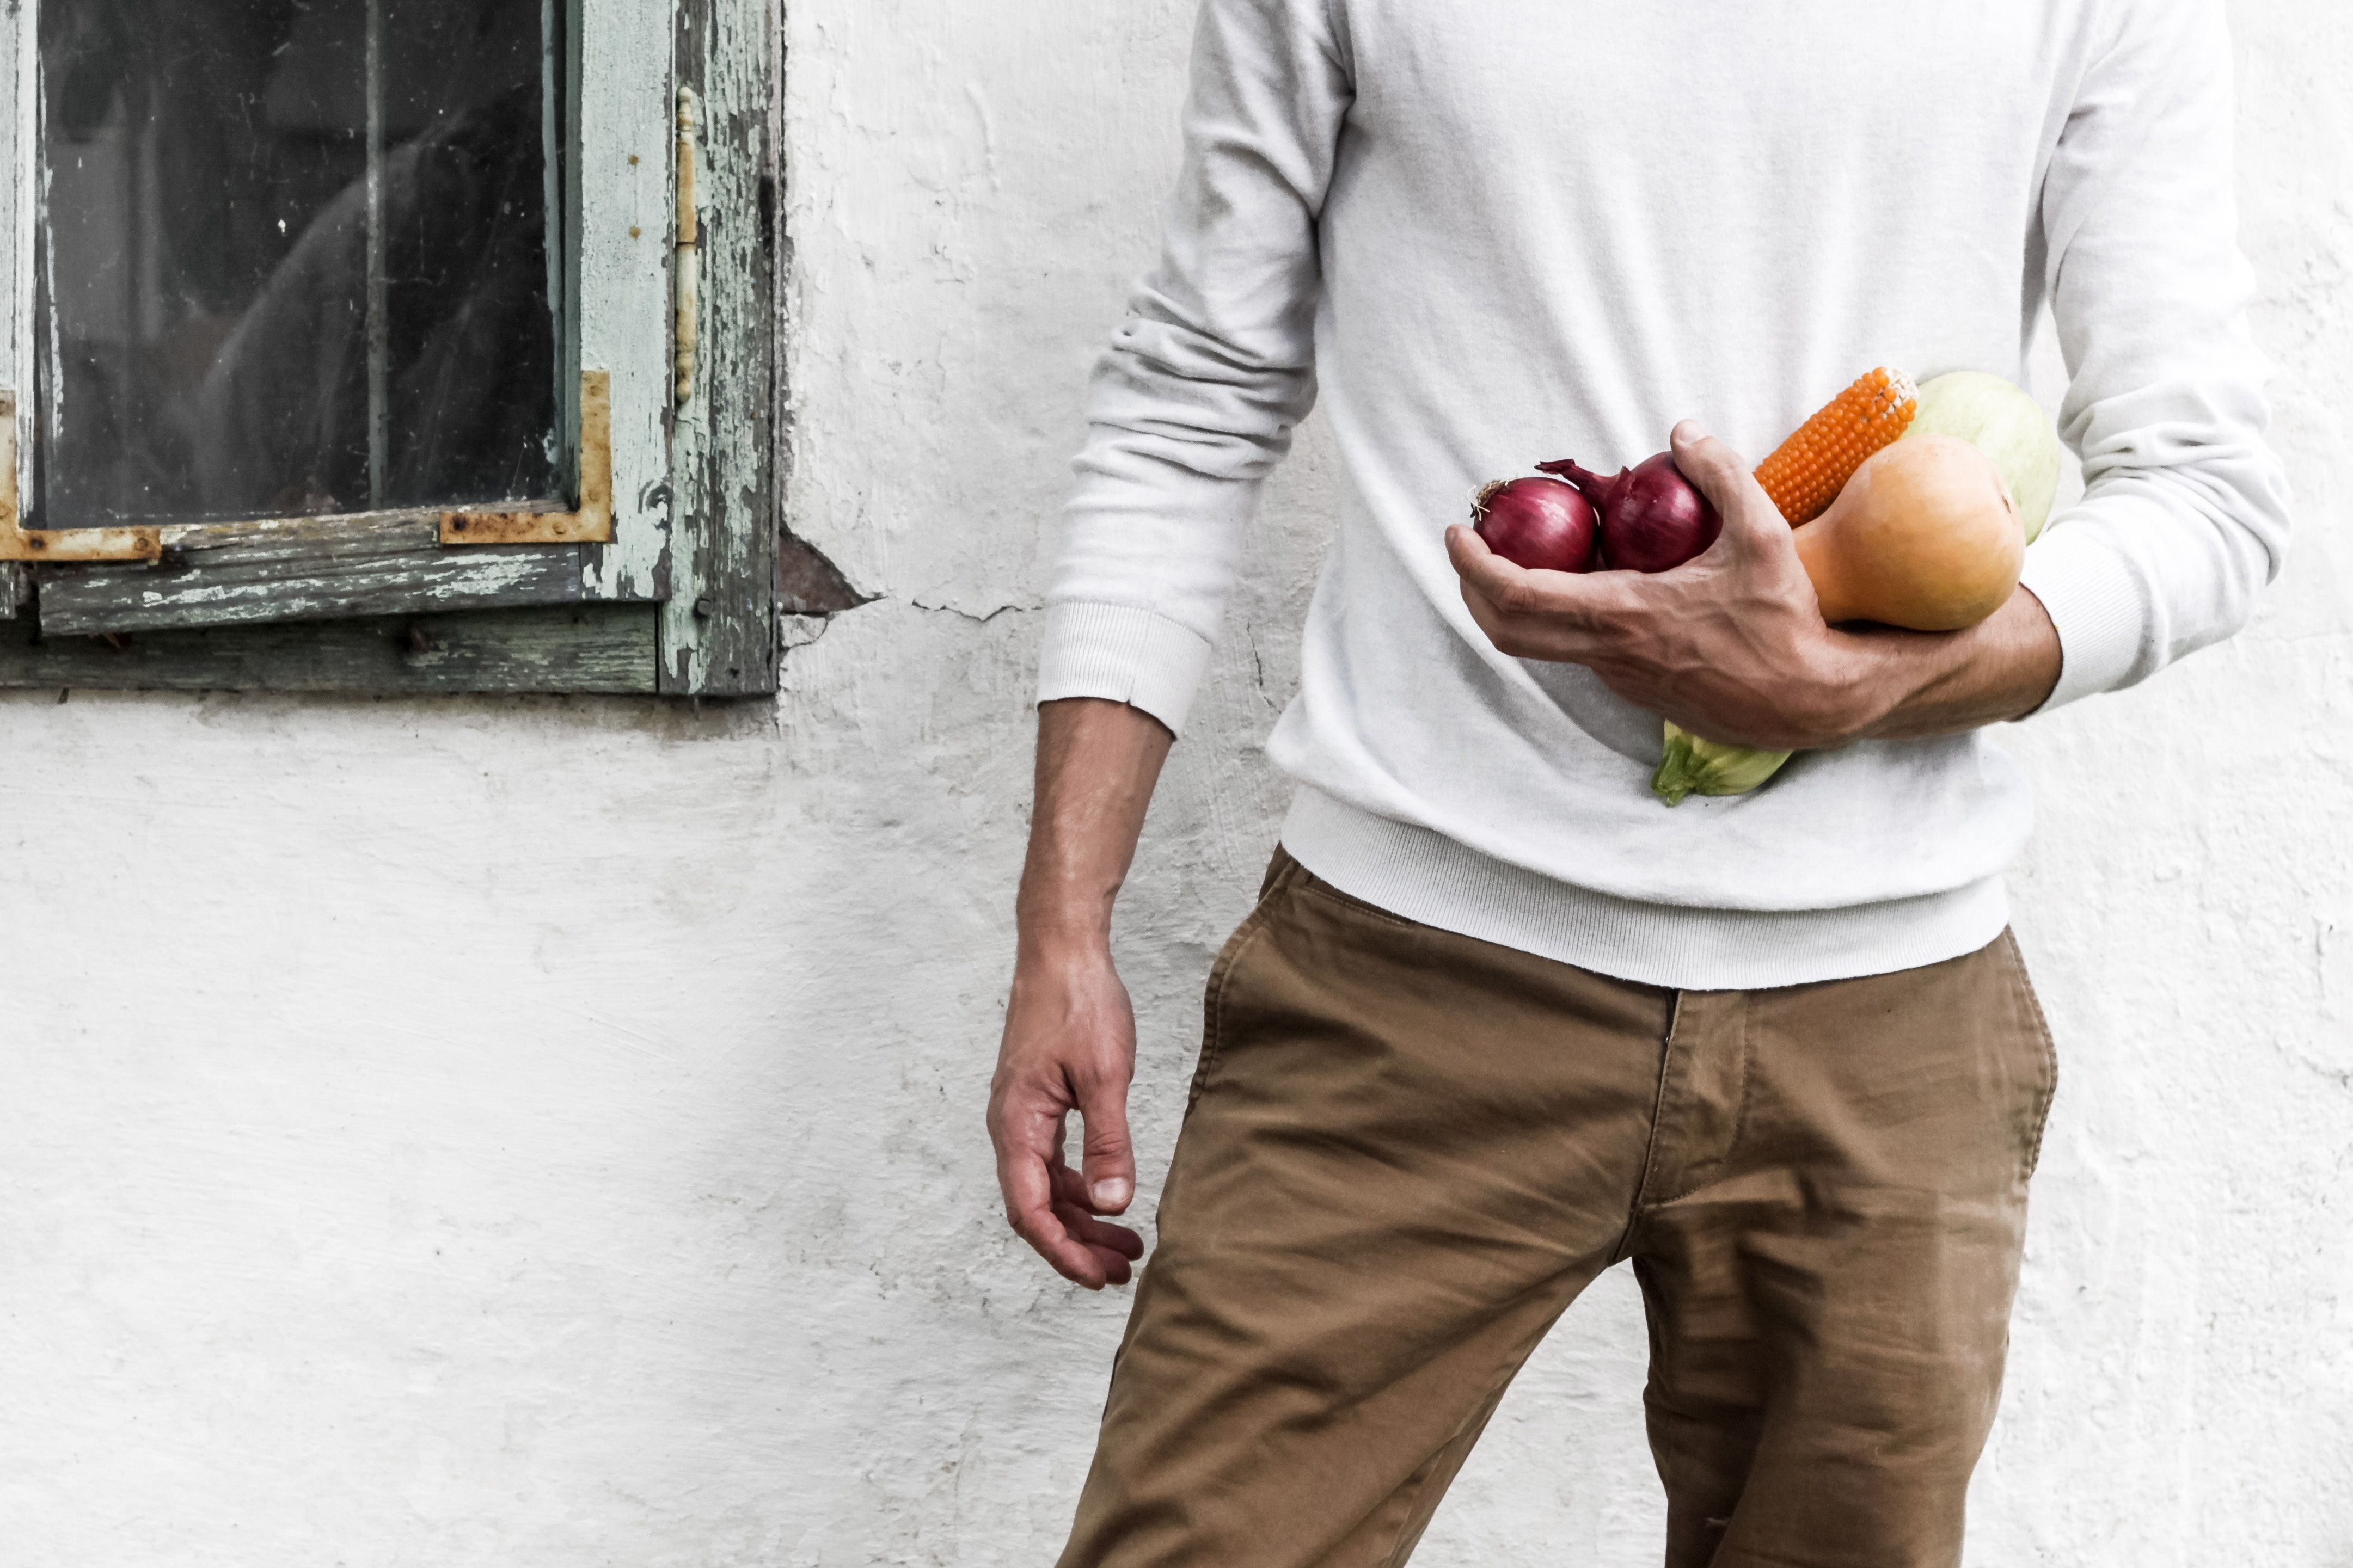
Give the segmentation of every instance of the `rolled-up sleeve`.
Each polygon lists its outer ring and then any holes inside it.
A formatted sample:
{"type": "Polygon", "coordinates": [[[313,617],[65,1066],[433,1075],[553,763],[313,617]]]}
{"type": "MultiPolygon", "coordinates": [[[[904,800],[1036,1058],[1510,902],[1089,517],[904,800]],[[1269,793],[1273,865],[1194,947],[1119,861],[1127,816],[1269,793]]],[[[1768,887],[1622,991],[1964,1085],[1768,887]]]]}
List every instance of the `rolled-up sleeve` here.
{"type": "Polygon", "coordinates": [[[1316,228],[1352,96],[1344,52],[1322,0],[1206,0],[1198,26],[1185,124],[1186,159],[1159,266],[1136,288],[1126,320],[1096,369],[1089,400],[1090,437],[1080,458],[1048,599],[1039,700],[1092,696],[1134,704],[1181,733],[1221,619],[1243,532],[1264,481],[1314,401],[1314,322],[1321,289],[1316,228]]]}
{"type": "Polygon", "coordinates": [[[2046,264],[2043,279],[2072,380],[2061,416],[2062,435],[2083,461],[2087,493],[2029,552],[2024,582],[2048,610],[2063,643],[2063,672],[2044,710],[2137,683],[2177,658],[2238,631],[2285,560],[2292,523],[2285,473],[2267,442],[2266,362],[2252,342],[2246,316],[2253,279],[2237,241],[2232,163],[2234,101],[2229,35],[2219,0],[2141,0],[2111,7],[2110,33],[2088,70],[2047,173],[2040,208],[2046,264]]]}

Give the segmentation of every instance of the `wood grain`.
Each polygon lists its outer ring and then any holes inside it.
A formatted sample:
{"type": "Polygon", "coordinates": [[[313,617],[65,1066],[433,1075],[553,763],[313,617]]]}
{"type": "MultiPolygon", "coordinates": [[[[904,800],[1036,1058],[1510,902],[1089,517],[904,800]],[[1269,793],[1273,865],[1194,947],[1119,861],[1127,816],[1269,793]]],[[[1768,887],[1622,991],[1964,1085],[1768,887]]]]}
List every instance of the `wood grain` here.
{"type": "Polygon", "coordinates": [[[45,566],[39,569],[40,625],[50,637],[571,603],[582,598],[580,553],[577,546],[514,546],[448,550],[438,544],[439,514],[424,510],[177,529],[163,561],[153,565],[45,566]]]}
{"type": "Polygon", "coordinates": [[[776,690],[778,660],[776,611],[779,522],[775,476],[777,204],[764,192],[777,172],[772,159],[779,41],[766,0],[681,0],[678,53],[680,79],[700,97],[702,163],[697,182],[702,322],[692,395],[678,412],[672,454],[676,499],[671,538],[671,590],[662,622],[661,678],[665,692],[696,695],[762,694],[776,690]]]}
{"type": "Polygon", "coordinates": [[[381,616],[326,623],[226,626],[104,638],[40,635],[28,618],[0,626],[0,687],[366,692],[370,693],[585,692],[654,694],[658,609],[652,605],[584,604],[573,606],[417,616],[381,616]]]}

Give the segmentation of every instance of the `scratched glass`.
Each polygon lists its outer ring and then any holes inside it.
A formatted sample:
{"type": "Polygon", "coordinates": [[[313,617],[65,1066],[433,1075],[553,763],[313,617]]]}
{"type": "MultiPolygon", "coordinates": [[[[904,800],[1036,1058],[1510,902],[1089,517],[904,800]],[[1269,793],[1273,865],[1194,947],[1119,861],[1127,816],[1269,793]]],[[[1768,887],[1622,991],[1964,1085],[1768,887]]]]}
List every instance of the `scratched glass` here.
{"type": "Polygon", "coordinates": [[[41,5],[45,186],[37,268],[34,516],[47,528],[304,515],[556,497],[558,448],[557,245],[548,219],[557,174],[554,5],[522,0],[47,0],[41,5]]]}

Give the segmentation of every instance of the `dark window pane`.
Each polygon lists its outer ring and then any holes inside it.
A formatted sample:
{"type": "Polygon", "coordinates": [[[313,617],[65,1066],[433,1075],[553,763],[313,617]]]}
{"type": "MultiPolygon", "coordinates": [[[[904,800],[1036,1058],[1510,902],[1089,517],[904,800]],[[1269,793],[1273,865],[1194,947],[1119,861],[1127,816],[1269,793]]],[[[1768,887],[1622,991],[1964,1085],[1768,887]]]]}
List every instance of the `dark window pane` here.
{"type": "Polygon", "coordinates": [[[42,7],[47,181],[41,277],[37,506],[46,527],[202,520],[554,497],[557,361],[549,247],[548,59],[539,0],[51,0],[42,7]]]}
{"type": "Polygon", "coordinates": [[[551,495],[555,361],[551,300],[540,0],[489,5],[438,0],[385,0],[387,37],[396,43],[385,98],[395,152],[387,188],[386,248],[392,365],[388,418],[395,499],[398,504],[551,495]]]}

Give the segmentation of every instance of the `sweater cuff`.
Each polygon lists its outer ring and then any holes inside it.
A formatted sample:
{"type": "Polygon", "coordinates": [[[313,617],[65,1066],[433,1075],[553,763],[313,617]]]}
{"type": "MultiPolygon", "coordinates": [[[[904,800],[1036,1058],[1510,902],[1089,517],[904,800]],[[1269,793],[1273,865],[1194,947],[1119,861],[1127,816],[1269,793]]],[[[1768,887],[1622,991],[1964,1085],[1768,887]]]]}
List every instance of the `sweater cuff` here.
{"type": "Polygon", "coordinates": [[[2057,631],[2062,645],[2063,668],[2057,685],[2037,713],[2048,713],[2082,698],[2127,685],[2143,647],[2146,618],[2142,591],[2126,561],[2094,529],[2055,525],[2028,551],[2021,583],[2039,599],[2057,631]]]}
{"type": "Polygon", "coordinates": [[[1050,605],[1046,619],[1038,697],[1039,702],[1073,698],[1094,698],[1123,702],[1153,716],[1179,736],[1210,658],[1211,644],[1193,631],[1151,611],[1103,603],[1069,602],[1050,605]]]}

